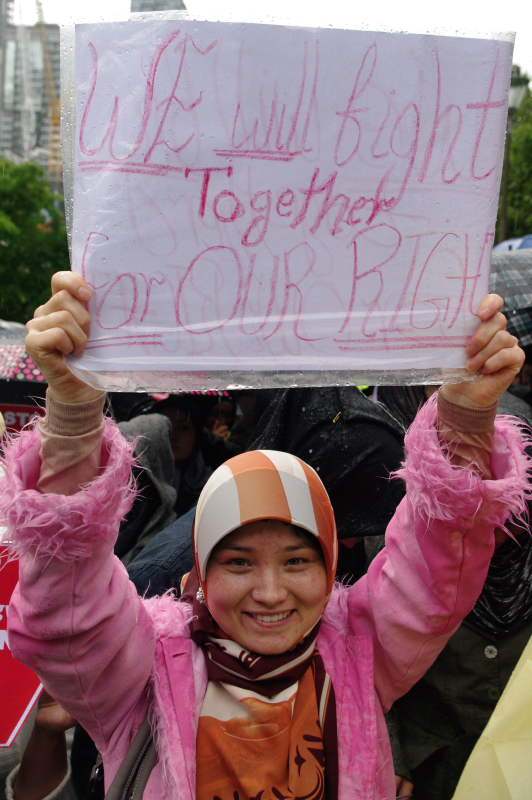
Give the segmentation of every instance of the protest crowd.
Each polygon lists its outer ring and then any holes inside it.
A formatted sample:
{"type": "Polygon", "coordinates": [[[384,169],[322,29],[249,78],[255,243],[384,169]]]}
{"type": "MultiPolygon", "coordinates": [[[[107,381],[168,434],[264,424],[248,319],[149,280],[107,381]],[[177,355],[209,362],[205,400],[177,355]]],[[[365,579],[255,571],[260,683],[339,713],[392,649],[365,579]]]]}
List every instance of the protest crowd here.
{"type": "Polygon", "coordinates": [[[22,566],[10,613],[10,640],[14,655],[36,669],[46,689],[13,748],[2,753],[5,798],[23,800],[104,798],[104,783],[109,797],[288,798],[405,798],[451,800],[467,761],[532,633],[532,540],[528,529],[532,329],[520,330],[524,353],[512,332],[523,318],[514,315],[508,327],[497,295],[486,297],[469,353],[471,368],[484,374],[477,382],[445,386],[434,394],[431,387],[341,387],[145,395],[101,394],[71,375],[62,355],[69,347],[83,348],[89,323],[84,281],[73,273],[55,275],[52,296],[30,322],[26,346],[48,381],[46,417],[6,447],[1,507],[22,566]],[[140,778],[131,766],[137,759],[146,771],[137,795],[126,782],[140,778]]]}

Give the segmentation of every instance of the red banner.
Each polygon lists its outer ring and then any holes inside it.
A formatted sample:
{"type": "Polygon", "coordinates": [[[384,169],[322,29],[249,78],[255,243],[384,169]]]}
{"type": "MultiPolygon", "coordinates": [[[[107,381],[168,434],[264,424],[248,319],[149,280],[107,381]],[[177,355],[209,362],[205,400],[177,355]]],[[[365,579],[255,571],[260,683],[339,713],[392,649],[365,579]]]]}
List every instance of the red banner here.
{"type": "Polygon", "coordinates": [[[18,579],[18,561],[7,561],[7,548],[0,543],[0,710],[0,747],[7,746],[11,744],[37,699],[41,690],[39,678],[30,669],[13,657],[9,648],[7,628],[7,610],[11,596],[18,579]]]}

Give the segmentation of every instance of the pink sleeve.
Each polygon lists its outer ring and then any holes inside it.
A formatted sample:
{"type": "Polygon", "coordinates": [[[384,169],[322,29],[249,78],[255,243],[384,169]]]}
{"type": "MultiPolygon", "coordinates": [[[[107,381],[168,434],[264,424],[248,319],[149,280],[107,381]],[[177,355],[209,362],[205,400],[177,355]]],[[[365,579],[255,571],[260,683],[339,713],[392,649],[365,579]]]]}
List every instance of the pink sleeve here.
{"type": "Polygon", "coordinates": [[[346,593],[350,623],[356,628],[357,620],[364,620],[373,637],[375,684],[385,711],[423,675],[443,648],[449,638],[472,608],[481,592],[494,548],[494,530],[498,527],[504,528],[510,515],[524,516],[530,491],[527,472],[531,465],[526,456],[524,438],[517,424],[506,418],[496,419],[490,463],[493,479],[483,480],[477,470],[456,466],[441,447],[436,398],[431,398],[418,414],[405,439],[406,461],[399,474],[406,482],[407,491],[387,529],[385,547],[373,561],[366,575],[346,593]]]}
{"type": "MultiPolygon", "coordinates": [[[[131,506],[134,495],[132,480],[133,452],[114,423],[106,419],[101,437],[99,469],[96,476],[79,491],[67,495],[45,493],[37,489],[41,468],[41,437],[37,428],[27,430],[11,442],[5,453],[5,473],[0,485],[0,516],[7,527],[12,551],[20,560],[19,582],[12,597],[8,613],[10,647],[14,655],[37,672],[48,690],[89,732],[99,748],[105,750],[120,727],[131,721],[131,715],[141,713],[147,702],[145,690],[151,672],[154,649],[153,625],[122,564],[112,553],[120,522],[131,506]]],[[[65,465],[56,471],[66,483],[65,465]]]]}

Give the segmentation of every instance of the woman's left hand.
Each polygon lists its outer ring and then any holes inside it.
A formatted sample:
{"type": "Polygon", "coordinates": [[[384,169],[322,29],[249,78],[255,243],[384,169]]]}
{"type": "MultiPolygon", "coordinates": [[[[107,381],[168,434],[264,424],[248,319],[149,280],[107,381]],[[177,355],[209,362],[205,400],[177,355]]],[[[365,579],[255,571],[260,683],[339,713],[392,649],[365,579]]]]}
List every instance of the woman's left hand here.
{"type": "Polygon", "coordinates": [[[480,376],[475,381],[443,385],[440,390],[446,399],[455,404],[470,408],[484,408],[493,406],[512,383],[524,364],[525,356],[524,351],[520,348],[518,340],[506,330],[507,323],[506,318],[502,312],[503,300],[499,295],[489,294],[483,300],[477,313],[481,323],[465,349],[468,359],[466,366],[469,371],[480,376]]]}

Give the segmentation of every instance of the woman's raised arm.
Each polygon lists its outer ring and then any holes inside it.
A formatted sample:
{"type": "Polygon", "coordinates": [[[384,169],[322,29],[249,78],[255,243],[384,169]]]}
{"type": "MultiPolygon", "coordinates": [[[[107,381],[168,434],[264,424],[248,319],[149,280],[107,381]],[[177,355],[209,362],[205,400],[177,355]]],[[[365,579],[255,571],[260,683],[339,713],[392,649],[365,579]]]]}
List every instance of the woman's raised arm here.
{"type": "Polygon", "coordinates": [[[119,560],[112,554],[120,522],[131,507],[133,496],[131,448],[113,423],[102,416],[104,395],[73,376],[64,357],[82,352],[88,337],[90,317],[86,306],[91,290],[79,275],[72,273],[57,273],[52,280],[52,296],[28,324],[27,348],[48,381],[47,415],[41,423],[23,432],[5,450],[5,476],[0,485],[0,513],[7,527],[12,549],[20,559],[19,581],[8,614],[10,644],[13,654],[39,674],[51,694],[89,731],[100,748],[105,748],[120,725],[132,725],[132,716],[145,714],[147,702],[144,691],[152,669],[154,638],[151,620],[119,560]]]}
{"type": "Polygon", "coordinates": [[[482,589],[495,545],[495,529],[504,527],[510,515],[524,513],[529,489],[525,443],[517,425],[504,418],[495,421],[496,403],[521,368],[525,357],[516,339],[507,332],[501,297],[488,295],[479,309],[480,324],[468,347],[469,369],[480,375],[476,381],[447,385],[421,409],[405,438],[406,461],[400,473],[408,490],[386,531],[386,546],[371,564],[367,574],[347,593],[350,625],[371,633],[374,645],[376,687],[385,709],[407,691],[426,671],[476,601],[482,589]]]}

